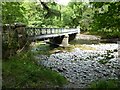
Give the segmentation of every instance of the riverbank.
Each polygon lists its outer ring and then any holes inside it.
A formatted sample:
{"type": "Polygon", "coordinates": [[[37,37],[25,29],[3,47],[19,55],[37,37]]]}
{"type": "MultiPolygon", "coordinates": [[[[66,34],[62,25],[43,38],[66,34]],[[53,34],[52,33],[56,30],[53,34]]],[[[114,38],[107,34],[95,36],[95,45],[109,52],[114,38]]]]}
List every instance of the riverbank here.
{"type": "Polygon", "coordinates": [[[75,48],[70,52],[64,51],[56,53],[51,54],[50,56],[42,55],[35,56],[36,60],[37,58],[37,63],[44,66],[45,67],[49,68],[56,71],[62,75],[67,78],[67,79],[70,83],[66,86],[64,87],[73,88],[84,88],[88,87],[89,84],[97,80],[102,79],[118,79],[118,72],[120,69],[120,61],[118,58],[118,44],[100,44],[84,45],[83,43],[83,46],[89,47],[95,49],[88,50],[84,50],[79,48],[75,48]]]}

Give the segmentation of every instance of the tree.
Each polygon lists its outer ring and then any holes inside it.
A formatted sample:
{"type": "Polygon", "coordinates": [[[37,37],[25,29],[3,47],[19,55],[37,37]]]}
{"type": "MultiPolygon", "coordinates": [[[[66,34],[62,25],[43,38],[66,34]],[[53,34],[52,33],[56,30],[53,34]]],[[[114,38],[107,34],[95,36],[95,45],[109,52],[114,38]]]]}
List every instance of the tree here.
{"type": "Polygon", "coordinates": [[[21,22],[27,23],[27,21],[24,15],[25,14],[24,10],[25,12],[25,9],[21,4],[20,2],[2,2],[2,23],[4,24],[8,23],[21,22]]]}
{"type": "Polygon", "coordinates": [[[96,2],[92,3],[92,4],[94,7],[95,8],[96,8],[94,15],[94,19],[93,17],[94,21],[95,22],[91,25],[93,25],[93,29],[97,30],[105,28],[108,29],[116,30],[120,30],[120,24],[119,26],[120,22],[120,3],[118,2],[108,2],[110,3],[106,2],[108,3],[99,2],[98,4],[98,2],[94,3],[96,2]]]}

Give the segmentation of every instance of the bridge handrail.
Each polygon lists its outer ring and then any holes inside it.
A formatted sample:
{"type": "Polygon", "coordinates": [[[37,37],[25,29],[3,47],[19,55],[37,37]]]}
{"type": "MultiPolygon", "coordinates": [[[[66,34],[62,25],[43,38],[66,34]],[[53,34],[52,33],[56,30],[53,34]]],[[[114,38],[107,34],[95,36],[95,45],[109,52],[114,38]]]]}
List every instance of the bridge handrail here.
{"type": "Polygon", "coordinates": [[[32,27],[26,27],[26,32],[31,34],[29,36],[43,35],[47,34],[45,35],[50,34],[55,34],[68,33],[79,33],[80,31],[80,29],[76,28],[46,28],[32,27]],[[32,31],[31,32],[31,30],[32,30],[32,31]],[[44,30],[46,31],[43,31],[44,30]]]}

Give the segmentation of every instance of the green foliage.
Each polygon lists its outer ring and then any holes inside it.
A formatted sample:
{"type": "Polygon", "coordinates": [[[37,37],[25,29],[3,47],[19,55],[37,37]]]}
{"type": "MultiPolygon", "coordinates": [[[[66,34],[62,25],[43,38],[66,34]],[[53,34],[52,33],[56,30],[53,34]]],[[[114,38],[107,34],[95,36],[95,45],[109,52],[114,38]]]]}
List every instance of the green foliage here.
{"type": "Polygon", "coordinates": [[[19,2],[2,2],[2,23],[4,24],[8,23],[6,24],[10,23],[9,24],[17,22],[25,22],[23,23],[27,22],[25,16],[24,17],[25,12],[25,8],[23,6],[22,7],[20,2],[19,2]]]}
{"type": "Polygon", "coordinates": [[[104,2],[106,3],[100,2],[85,3],[79,2],[70,2],[67,6],[63,6],[58,4],[54,2],[50,3],[50,2],[45,3],[45,4],[48,8],[49,9],[45,9],[42,4],[41,4],[37,2],[26,2],[22,1],[24,2],[3,2],[2,5],[2,17],[3,17],[2,21],[4,24],[7,23],[11,23],[20,22],[25,23],[29,26],[43,27],[62,28],[77,28],[77,27],[84,31],[88,31],[88,30],[92,32],[97,32],[101,34],[99,35],[105,35],[105,37],[118,37],[116,38],[120,37],[120,34],[118,33],[120,29],[120,24],[119,26],[120,20],[120,3],[118,2],[104,2]],[[112,32],[109,32],[110,31],[112,32]]]}
{"type": "Polygon", "coordinates": [[[119,13],[120,9],[119,6],[120,8],[120,3],[118,2],[108,2],[110,3],[106,2],[108,3],[98,2],[94,2],[93,5],[95,8],[96,9],[94,15],[94,23],[92,25],[93,29],[97,30],[101,30],[103,28],[115,30],[119,30],[120,28],[120,24],[119,26],[120,20],[120,16],[119,18],[120,12],[119,13]]]}
{"type": "Polygon", "coordinates": [[[89,88],[96,89],[104,89],[108,90],[112,88],[117,89],[115,90],[119,90],[119,81],[115,79],[111,79],[107,80],[100,80],[96,81],[89,85],[89,88]]]}
{"type": "Polygon", "coordinates": [[[15,56],[10,58],[9,60],[5,61],[3,61],[3,88],[44,88],[48,87],[63,86],[67,82],[65,78],[56,72],[52,71],[49,69],[45,68],[41,66],[39,66],[34,62],[33,58],[32,53],[28,52],[23,52],[25,53],[21,53],[15,56]]]}

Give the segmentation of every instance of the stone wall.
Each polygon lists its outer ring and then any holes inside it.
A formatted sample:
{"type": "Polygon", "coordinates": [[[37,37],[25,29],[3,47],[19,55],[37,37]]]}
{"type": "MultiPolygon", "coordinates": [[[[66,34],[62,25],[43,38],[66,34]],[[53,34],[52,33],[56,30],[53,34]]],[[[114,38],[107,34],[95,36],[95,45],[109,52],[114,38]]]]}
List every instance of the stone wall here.
{"type": "Polygon", "coordinates": [[[25,27],[27,27],[23,24],[7,24],[3,25],[2,40],[2,58],[5,59],[16,54],[17,52],[17,50],[21,49],[25,44],[27,41],[27,36],[25,32],[25,27]]]}

